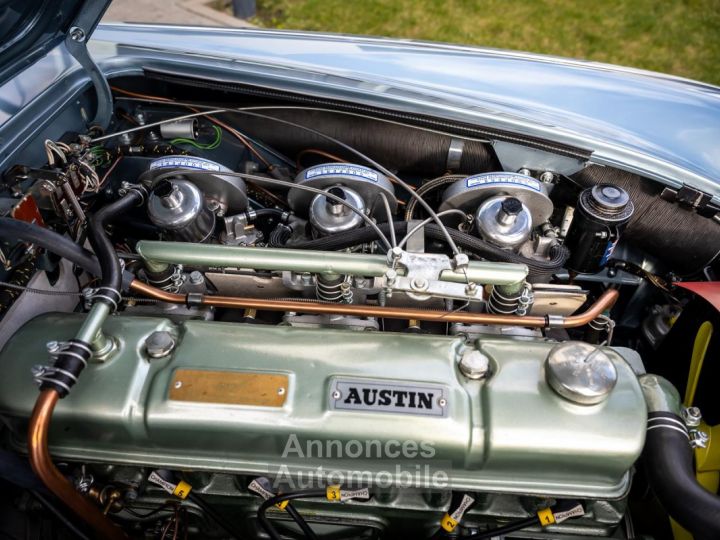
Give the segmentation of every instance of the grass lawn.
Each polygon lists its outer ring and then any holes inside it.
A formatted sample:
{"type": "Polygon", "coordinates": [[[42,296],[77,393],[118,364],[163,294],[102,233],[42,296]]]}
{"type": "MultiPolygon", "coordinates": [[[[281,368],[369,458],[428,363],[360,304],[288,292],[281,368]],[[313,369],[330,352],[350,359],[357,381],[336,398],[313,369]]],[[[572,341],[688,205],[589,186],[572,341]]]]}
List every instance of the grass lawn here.
{"type": "Polygon", "coordinates": [[[529,51],[619,64],[674,74],[720,85],[720,0],[267,0],[257,0],[258,16],[253,22],[261,26],[419,39],[529,51]]]}

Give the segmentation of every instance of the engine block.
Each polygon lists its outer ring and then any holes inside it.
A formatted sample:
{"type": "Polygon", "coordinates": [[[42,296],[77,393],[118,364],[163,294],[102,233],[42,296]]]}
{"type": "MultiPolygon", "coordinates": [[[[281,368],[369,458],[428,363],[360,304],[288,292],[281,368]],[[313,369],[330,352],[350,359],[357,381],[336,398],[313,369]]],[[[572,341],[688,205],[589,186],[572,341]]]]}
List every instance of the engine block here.
{"type": "MultiPolygon", "coordinates": [[[[617,499],[627,494],[632,467],[643,447],[646,408],[636,375],[621,354],[624,349],[603,348],[617,370],[617,383],[604,402],[594,405],[578,405],[558,396],[545,381],[544,363],[554,341],[490,336],[469,344],[459,337],[342,331],[197,321],[175,323],[163,318],[116,316],[108,320],[104,329],[116,347],[105,360],[92,364],[72,395],[58,403],[50,436],[51,450],[56,458],[89,460],[104,463],[166,467],[297,479],[321,469],[336,471],[346,480],[361,472],[375,484],[382,477],[390,487],[408,480],[400,468],[412,463],[413,478],[406,487],[591,499],[617,499]],[[488,374],[481,380],[469,379],[458,370],[459,358],[474,348],[489,359],[488,374]]],[[[23,434],[35,397],[30,368],[46,358],[45,341],[49,329],[57,336],[72,335],[82,321],[82,316],[49,315],[36,318],[15,334],[0,358],[7,376],[0,380],[0,411],[17,424],[15,432],[23,434]]]]}

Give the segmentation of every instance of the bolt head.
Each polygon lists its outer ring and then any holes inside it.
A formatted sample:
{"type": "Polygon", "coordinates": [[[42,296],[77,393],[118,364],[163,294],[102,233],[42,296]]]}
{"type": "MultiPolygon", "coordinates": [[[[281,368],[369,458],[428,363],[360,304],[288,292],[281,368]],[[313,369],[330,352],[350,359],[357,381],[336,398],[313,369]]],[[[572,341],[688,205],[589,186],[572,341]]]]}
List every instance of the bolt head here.
{"type": "Polygon", "coordinates": [[[46,345],[47,351],[52,354],[57,353],[60,349],[60,343],[57,341],[50,341],[46,343],[46,345]]]}
{"type": "Polygon", "coordinates": [[[688,427],[696,427],[700,425],[702,418],[701,410],[697,407],[687,407],[681,411],[683,420],[688,427]]]}
{"type": "Polygon", "coordinates": [[[78,27],[72,27],[69,32],[69,34],[72,40],[78,42],[83,42],[85,39],[85,33],[83,29],[78,27]]]}
{"type": "Polygon", "coordinates": [[[540,176],[540,181],[544,183],[552,183],[554,179],[554,175],[552,172],[546,171],[547,172],[543,172],[540,176]]]}
{"type": "Polygon", "coordinates": [[[461,373],[469,379],[476,380],[484,379],[488,374],[490,367],[489,358],[481,352],[475,349],[466,349],[463,353],[458,366],[461,373]]]}
{"type": "Polygon", "coordinates": [[[422,278],[416,277],[411,280],[411,285],[412,289],[419,291],[423,291],[427,289],[429,285],[428,280],[424,278],[422,278]]]}
{"type": "Polygon", "coordinates": [[[168,331],[155,331],[149,335],[145,342],[146,352],[150,358],[161,358],[170,354],[175,347],[176,343],[175,338],[168,331]]]}
{"type": "Polygon", "coordinates": [[[189,276],[189,282],[194,285],[199,285],[203,283],[204,283],[204,278],[203,274],[199,271],[195,270],[197,271],[192,271],[189,276]]]}
{"type": "Polygon", "coordinates": [[[455,270],[459,270],[466,269],[469,264],[469,258],[465,253],[460,253],[455,255],[453,260],[454,262],[454,266],[455,270]]]}

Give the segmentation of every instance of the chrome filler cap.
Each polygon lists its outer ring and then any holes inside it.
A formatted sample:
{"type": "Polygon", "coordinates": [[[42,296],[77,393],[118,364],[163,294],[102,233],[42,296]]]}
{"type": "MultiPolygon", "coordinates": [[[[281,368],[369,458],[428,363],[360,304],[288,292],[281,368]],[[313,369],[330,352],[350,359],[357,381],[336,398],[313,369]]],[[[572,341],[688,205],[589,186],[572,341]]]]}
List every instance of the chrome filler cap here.
{"type": "Polygon", "coordinates": [[[545,373],[547,382],[555,392],[564,398],[577,404],[588,405],[600,403],[607,398],[617,382],[617,371],[612,361],[602,349],[587,343],[576,341],[568,341],[554,347],[549,353],[545,363],[545,373]]]}

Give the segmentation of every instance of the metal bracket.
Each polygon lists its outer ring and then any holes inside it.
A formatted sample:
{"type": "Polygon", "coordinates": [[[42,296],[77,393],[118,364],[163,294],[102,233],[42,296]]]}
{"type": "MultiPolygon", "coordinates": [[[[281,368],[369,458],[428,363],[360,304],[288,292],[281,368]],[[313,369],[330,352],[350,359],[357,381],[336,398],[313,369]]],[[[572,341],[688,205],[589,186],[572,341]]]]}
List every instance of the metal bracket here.
{"type": "Polygon", "coordinates": [[[479,301],[483,301],[483,288],[472,282],[464,283],[453,283],[441,280],[442,271],[452,270],[452,264],[449,258],[444,255],[410,253],[406,251],[402,251],[396,263],[406,269],[405,276],[395,276],[392,280],[385,279],[389,287],[393,290],[402,291],[415,300],[424,301],[434,297],[479,301]]]}
{"type": "Polygon", "coordinates": [[[664,188],[661,194],[661,198],[667,201],[675,203],[685,207],[694,209],[701,215],[707,217],[711,217],[718,213],[720,209],[716,204],[712,203],[712,196],[697,189],[686,185],[684,185],[677,190],[668,187],[664,188]]]}
{"type": "Polygon", "coordinates": [[[104,129],[109,126],[112,113],[112,94],[108,83],[101,71],[90,55],[87,49],[87,40],[109,4],[105,2],[88,2],[83,8],[71,27],[65,40],[65,44],[68,51],[87,72],[95,88],[97,96],[97,111],[90,125],[98,125],[104,129]]]}

